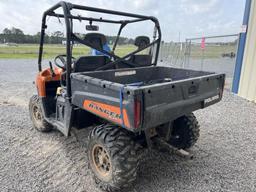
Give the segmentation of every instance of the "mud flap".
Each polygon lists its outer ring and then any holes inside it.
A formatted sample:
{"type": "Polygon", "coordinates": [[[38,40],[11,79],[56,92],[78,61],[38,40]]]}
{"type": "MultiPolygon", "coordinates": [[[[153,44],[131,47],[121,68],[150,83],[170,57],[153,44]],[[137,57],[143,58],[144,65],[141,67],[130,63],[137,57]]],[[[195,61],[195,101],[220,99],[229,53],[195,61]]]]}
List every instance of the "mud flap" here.
{"type": "Polygon", "coordinates": [[[72,126],[73,114],[73,107],[71,103],[65,98],[59,96],[57,99],[56,108],[56,122],[54,123],[56,126],[56,128],[66,136],[69,136],[70,130],[72,126]]]}
{"type": "Polygon", "coordinates": [[[64,128],[62,132],[65,136],[69,136],[70,130],[72,126],[73,112],[73,107],[68,101],[65,108],[65,117],[64,128]]]}

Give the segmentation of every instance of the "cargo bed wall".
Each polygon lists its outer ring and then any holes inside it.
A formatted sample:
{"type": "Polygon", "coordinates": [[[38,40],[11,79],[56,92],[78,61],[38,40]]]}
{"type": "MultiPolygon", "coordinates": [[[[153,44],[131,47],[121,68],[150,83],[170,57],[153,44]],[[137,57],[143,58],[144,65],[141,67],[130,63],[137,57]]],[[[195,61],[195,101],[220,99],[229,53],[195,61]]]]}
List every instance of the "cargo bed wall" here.
{"type": "Polygon", "coordinates": [[[171,81],[184,80],[190,78],[198,77],[213,74],[208,72],[197,71],[182,69],[166,67],[160,67],[156,66],[154,67],[148,67],[136,68],[117,70],[102,71],[96,72],[91,72],[81,73],[83,74],[91,77],[105,80],[117,83],[124,84],[130,84],[140,82],[151,82],[155,80],[166,79],[170,79],[171,81]]]}

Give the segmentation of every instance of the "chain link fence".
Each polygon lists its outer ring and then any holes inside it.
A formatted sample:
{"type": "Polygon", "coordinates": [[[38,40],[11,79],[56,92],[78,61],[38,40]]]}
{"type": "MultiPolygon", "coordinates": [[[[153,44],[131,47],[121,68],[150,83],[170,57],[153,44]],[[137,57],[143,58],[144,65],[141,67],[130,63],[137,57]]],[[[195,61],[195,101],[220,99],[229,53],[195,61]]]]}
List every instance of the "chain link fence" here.
{"type": "Polygon", "coordinates": [[[194,38],[186,39],[186,42],[178,42],[163,43],[161,44],[160,55],[159,59],[161,65],[166,65],[178,68],[183,68],[195,70],[207,71],[221,73],[226,73],[226,88],[230,90],[231,88],[233,77],[235,65],[239,34],[234,34],[232,35],[214,36],[194,38]]]}
{"type": "Polygon", "coordinates": [[[162,65],[166,65],[179,68],[182,68],[185,59],[184,54],[185,56],[185,43],[172,42],[166,43],[167,42],[162,42],[161,44],[159,56],[160,64],[162,65]]]}

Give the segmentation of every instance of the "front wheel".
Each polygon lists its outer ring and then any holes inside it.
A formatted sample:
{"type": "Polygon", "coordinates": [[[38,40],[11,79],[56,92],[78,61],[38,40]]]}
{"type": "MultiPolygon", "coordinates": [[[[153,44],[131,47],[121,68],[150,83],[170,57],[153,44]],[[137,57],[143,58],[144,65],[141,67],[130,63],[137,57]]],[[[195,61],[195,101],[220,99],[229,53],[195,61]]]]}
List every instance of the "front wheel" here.
{"type": "Polygon", "coordinates": [[[140,146],[134,142],[132,138],[126,130],[117,126],[109,124],[104,124],[94,128],[91,132],[89,136],[88,153],[87,151],[90,167],[94,175],[95,181],[98,186],[102,189],[109,192],[115,191],[119,191],[123,188],[130,187],[132,183],[136,180],[137,170],[139,164],[140,154],[140,146]]]}
{"type": "Polygon", "coordinates": [[[169,142],[171,145],[180,149],[188,149],[192,147],[197,141],[199,137],[200,127],[196,118],[193,113],[190,113],[190,114],[180,117],[173,122],[173,128],[171,133],[171,137],[169,141],[169,142]]]}
{"type": "Polygon", "coordinates": [[[34,126],[38,131],[43,132],[48,132],[52,130],[53,126],[46,121],[42,112],[41,104],[38,96],[37,95],[33,95],[30,99],[29,104],[29,109],[30,117],[34,126]]]}

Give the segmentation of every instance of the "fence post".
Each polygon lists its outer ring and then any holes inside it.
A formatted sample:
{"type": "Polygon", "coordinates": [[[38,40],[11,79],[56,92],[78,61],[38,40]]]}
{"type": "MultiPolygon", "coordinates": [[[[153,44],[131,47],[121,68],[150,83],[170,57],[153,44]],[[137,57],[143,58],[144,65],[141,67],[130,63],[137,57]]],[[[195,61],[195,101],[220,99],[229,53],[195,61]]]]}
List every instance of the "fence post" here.
{"type": "MultiPolygon", "coordinates": [[[[242,68],[243,58],[245,46],[246,41],[247,31],[244,33],[240,33],[239,38],[237,54],[236,63],[235,68],[233,81],[232,88],[232,92],[237,94],[238,92],[240,80],[240,77],[242,68]]],[[[250,13],[251,4],[251,0],[246,0],[245,10],[244,12],[243,25],[249,26],[248,25],[250,13]]]]}

